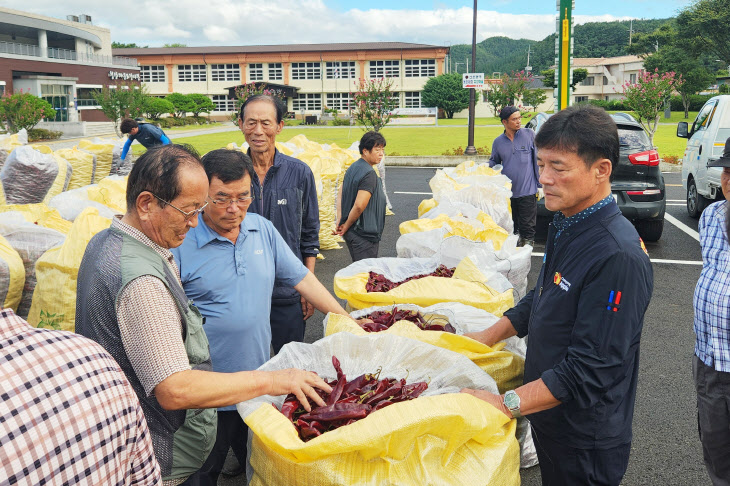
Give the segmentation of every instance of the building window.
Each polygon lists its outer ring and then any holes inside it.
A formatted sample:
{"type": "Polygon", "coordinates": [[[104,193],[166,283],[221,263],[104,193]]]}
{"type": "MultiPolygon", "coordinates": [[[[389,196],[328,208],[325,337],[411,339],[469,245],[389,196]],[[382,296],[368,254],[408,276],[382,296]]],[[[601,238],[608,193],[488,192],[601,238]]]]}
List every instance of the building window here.
{"type": "Polygon", "coordinates": [[[355,61],[335,61],[333,62],[326,62],[326,79],[355,79],[355,61]]]}
{"type": "Polygon", "coordinates": [[[349,93],[327,93],[327,98],[326,107],[332,109],[336,109],[340,111],[346,111],[355,107],[352,104],[352,99],[349,93]]]}
{"type": "Polygon", "coordinates": [[[400,73],[399,60],[385,60],[383,61],[370,61],[370,65],[369,74],[370,78],[399,77],[400,73]]]}
{"type": "Polygon", "coordinates": [[[584,79],[581,84],[583,86],[594,86],[594,83],[595,79],[593,76],[589,76],[584,79]]]}
{"type": "Polygon", "coordinates": [[[583,102],[588,100],[588,96],[576,96],[575,99],[575,103],[578,103],[583,102]]]}
{"type": "Polygon", "coordinates": [[[147,66],[140,66],[141,81],[145,83],[166,82],[166,71],[164,65],[149,65],[147,66]]]}
{"type": "Polygon", "coordinates": [[[629,82],[632,84],[636,84],[637,79],[637,75],[634,73],[629,75],[629,82]]]}
{"type": "Polygon", "coordinates": [[[239,81],[241,76],[240,75],[240,64],[211,64],[211,81],[239,81]]]}
{"type": "Polygon", "coordinates": [[[423,59],[419,60],[405,60],[405,77],[432,77],[436,75],[436,63],[435,59],[423,59]]]}
{"type": "Polygon", "coordinates": [[[304,63],[292,63],[292,80],[317,80],[321,79],[321,63],[315,62],[308,62],[304,63]]]}
{"type": "Polygon", "coordinates": [[[248,65],[249,81],[264,81],[263,67],[263,63],[254,63],[248,65]]]}
{"type": "Polygon", "coordinates": [[[214,111],[223,112],[231,112],[235,111],[235,102],[236,98],[232,98],[227,95],[212,95],[212,100],[215,106],[214,111]]]}
{"type": "Polygon", "coordinates": [[[309,93],[303,94],[301,93],[296,95],[293,99],[292,104],[293,110],[298,111],[318,111],[322,109],[321,102],[321,94],[317,93],[309,93]]]}
{"type": "MultiPolygon", "coordinates": [[[[94,99],[93,94],[96,92],[100,91],[101,86],[98,88],[85,88],[77,87],[76,92],[76,107],[95,107],[99,106],[98,102],[94,99]]],[[[4,88],[4,86],[0,86],[0,88],[4,88]]]]}
{"type": "Polygon", "coordinates": [[[603,76],[603,84],[604,86],[609,84],[609,81],[607,77],[605,76],[603,76]]]}
{"type": "Polygon", "coordinates": [[[282,63],[268,63],[268,79],[271,81],[283,81],[283,70],[282,63]]]}
{"type": "Polygon", "coordinates": [[[190,64],[185,65],[178,65],[178,82],[198,82],[207,80],[206,75],[206,65],[190,64]]]}
{"type": "Polygon", "coordinates": [[[421,92],[405,92],[405,108],[421,108],[421,92]]]}

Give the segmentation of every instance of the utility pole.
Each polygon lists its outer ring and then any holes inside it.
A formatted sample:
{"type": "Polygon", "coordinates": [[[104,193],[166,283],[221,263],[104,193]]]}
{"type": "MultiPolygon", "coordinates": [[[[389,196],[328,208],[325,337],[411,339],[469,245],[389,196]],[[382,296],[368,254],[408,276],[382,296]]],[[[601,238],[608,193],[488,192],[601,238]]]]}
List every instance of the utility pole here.
{"type": "Polygon", "coordinates": [[[531,46],[528,45],[527,62],[527,66],[526,64],[525,70],[529,75],[530,71],[531,73],[532,67],[530,64],[530,58],[531,50],[531,46]]]}
{"type": "MultiPolygon", "coordinates": [[[[475,88],[470,88],[469,115],[468,140],[468,145],[465,150],[464,155],[472,156],[478,154],[474,145],[475,113],[475,103],[476,99],[475,92],[475,88]]],[[[476,46],[477,24],[477,0],[474,0],[473,15],[472,55],[471,56],[473,68],[476,64],[476,46]]],[[[467,60],[467,73],[468,71],[468,58],[467,60]]]]}
{"type": "Polygon", "coordinates": [[[633,25],[633,20],[632,18],[630,22],[630,26],[629,35],[630,33],[629,45],[633,44],[632,43],[633,25]]]}

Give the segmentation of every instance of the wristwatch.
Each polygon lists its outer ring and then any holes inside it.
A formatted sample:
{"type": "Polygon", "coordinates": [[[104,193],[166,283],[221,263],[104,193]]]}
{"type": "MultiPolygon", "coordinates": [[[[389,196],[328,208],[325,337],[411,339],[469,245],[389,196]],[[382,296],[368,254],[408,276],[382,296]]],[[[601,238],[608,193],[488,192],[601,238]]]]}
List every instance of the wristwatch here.
{"type": "Polygon", "coordinates": [[[509,409],[513,417],[516,418],[522,417],[520,410],[520,398],[518,394],[513,390],[511,390],[506,392],[503,399],[503,403],[505,407],[509,409]]]}

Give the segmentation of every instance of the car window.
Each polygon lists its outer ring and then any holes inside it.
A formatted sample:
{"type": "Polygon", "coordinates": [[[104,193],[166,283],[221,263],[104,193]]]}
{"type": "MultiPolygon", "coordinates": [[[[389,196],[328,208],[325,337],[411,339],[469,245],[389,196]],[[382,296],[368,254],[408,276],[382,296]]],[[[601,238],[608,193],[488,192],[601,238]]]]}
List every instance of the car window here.
{"type": "Polygon", "coordinates": [[[534,132],[537,123],[537,119],[535,118],[534,118],[527,123],[526,128],[532,129],[534,132]]]}
{"type": "Polygon", "coordinates": [[[707,104],[702,108],[695,121],[692,128],[692,133],[705,129],[710,126],[714,113],[716,106],[716,102],[712,102],[707,104]]]}
{"type": "Polygon", "coordinates": [[[620,147],[620,151],[626,151],[630,153],[651,150],[652,148],[651,144],[643,129],[636,127],[638,128],[619,127],[618,131],[620,147]]]}

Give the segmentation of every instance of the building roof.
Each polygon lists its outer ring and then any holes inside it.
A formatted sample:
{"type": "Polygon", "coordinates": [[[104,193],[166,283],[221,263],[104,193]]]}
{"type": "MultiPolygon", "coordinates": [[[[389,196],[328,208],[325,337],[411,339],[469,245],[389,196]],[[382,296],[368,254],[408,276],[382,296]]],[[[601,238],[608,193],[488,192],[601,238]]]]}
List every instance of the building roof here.
{"type": "Polygon", "coordinates": [[[643,59],[634,55],[629,55],[627,56],[623,56],[604,58],[573,58],[572,63],[573,67],[582,67],[606,65],[612,65],[639,62],[643,62],[643,59]]]}
{"type": "Polygon", "coordinates": [[[160,48],[113,48],[114,55],[131,56],[184,54],[232,54],[255,53],[300,52],[369,50],[432,49],[449,49],[443,46],[398,42],[365,42],[362,43],[301,44],[232,46],[211,46],[160,48]]]}

